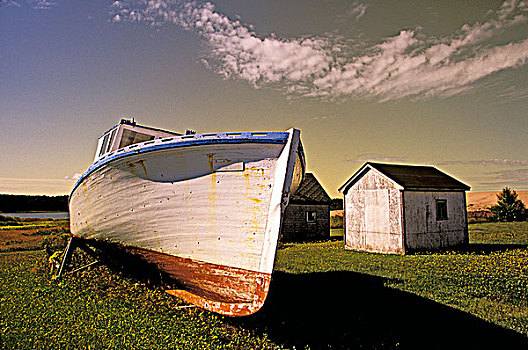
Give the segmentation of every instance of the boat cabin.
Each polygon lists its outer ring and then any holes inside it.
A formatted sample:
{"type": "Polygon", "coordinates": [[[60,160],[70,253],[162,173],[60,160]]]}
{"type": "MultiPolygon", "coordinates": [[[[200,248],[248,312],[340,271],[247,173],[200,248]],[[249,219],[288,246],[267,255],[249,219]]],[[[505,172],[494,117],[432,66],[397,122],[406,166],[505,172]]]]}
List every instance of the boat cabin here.
{"type": "Polygon", "coordinates": [[[181,136],[182,134],[144,126],[137,125],[133,117],[130,119],[121,119],[121,121],[109,130],[99,137],[97,149],[94,161],[96,161],[108,153],[127,146],[134,144],[161,138],[177,136],[181,136]]]}

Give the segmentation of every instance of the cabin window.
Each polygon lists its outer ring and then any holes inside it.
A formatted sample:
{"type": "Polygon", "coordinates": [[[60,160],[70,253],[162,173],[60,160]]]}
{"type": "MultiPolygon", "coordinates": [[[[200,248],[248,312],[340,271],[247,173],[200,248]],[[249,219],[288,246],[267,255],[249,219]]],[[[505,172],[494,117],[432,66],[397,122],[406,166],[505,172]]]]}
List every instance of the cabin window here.
{"type": "Polygon", "coordinates": [[[103,155],[106,151],[107,146],[109,137],[109,135],[108,133],[104,136],[103,141],[100,149],[99,156],[99,157],[103,155]]]}
{"type": "Polygon", "coordinates": [[[448,219],[447,210],[447,200],[436,200],[436,219],[439,220],[444,220],[448,219]]]}
{"type": "Polygon", "coordinates": [[[108,144],[106,148],[106,151],[104,152],[109,152],[113,143],[116,132],[116,129],[114,129],[113,131],[112,129],[111,135],[109,139],[108,144]]]}
{"type": "Polygon", "coordinates": [[[306,222],[310,223],[314,223],[316,220],[316,211],[306,211],[306,222]]]}
{"type": "Polygon", "coordinates": [[[152,140],[155,138],[154,136],[142,133],[136,132],[131,130],[125,129],[123,131],[120,143],[119,148],[122,148],[130,145],[147,141],[152,140]]]}

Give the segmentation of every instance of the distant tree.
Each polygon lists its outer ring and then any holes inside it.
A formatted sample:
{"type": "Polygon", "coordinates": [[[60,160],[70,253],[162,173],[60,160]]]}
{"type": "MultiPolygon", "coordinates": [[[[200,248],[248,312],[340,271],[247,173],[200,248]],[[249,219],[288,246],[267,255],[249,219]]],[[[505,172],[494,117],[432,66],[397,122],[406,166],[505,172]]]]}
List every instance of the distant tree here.
{"type": "Polygon", "coordinates": [[[491,210],[493,214],[495,220],[500,221],[520,221],[525,220],[526,216],[526,211],[524,203],[519,199],[517,194],[515,190],[510,189],[509,187],[505,187],[502,192],[497,195],[498,200],[496,205],[491,206],[491,210]]]}
{"type": "Polygon", "coordinates": [[[331,200],[330,209],[331,210],[342,210],[343,208],[343,199],[341,198],[334,198],[331,200]]]}
{"type": "Polygon", "coordinates": [[[35,211],[68,211],[68,196],[48,196],[26,195],[20,195],[0,194],[0,213],[35,211]]]}

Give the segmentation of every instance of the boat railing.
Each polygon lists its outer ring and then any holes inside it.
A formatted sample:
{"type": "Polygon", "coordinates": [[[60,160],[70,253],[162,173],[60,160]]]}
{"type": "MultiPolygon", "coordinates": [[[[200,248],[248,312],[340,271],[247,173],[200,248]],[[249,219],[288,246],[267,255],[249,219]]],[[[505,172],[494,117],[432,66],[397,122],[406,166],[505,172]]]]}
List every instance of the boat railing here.
{"type": "Polygon", "coordinates": [[[96,169],[109,162],[117,158],[123,157],[133,153],[149,152],[150,150],[170,148],[179,145],[183,146],[192,145],[195,141],[198,146],[200,144],[215,143],[215,138],[220,143],[226,141],[235,143],[254,142],[259,143],[264,142],[279,143],[283,144],[287,142],[288,138],[288,132],[274,132],[276,131],[264,132],[257,131],[255,132],[227,132],[200,134],[176,135],[172,137],[166,137],[133,144],[126,146],[105,154],[98,158],[77,181],[72,191],[90,174],[96,169]]]}
{"type": "Polygon", "coordinates": [[[284,133],[282,132],[222,132],[220,133],[194,134],[178,136],[168,137],[156,139],[134,144],[124,147],[103,155],[93,165],[99,164],[112,157],[130,151],[135,151],[146,148],[151,147],[156,144],[177,143],[191,140],[224,139],[261,139],[268,138],[284,133]]]}

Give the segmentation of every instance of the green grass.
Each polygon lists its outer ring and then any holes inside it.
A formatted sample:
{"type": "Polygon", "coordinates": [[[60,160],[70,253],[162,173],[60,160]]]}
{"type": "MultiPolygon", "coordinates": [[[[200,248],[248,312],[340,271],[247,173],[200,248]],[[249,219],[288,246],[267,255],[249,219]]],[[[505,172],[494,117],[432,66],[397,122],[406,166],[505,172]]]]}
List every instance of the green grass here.
{"type": "Polygon", "coordinates": [[[470,237],[470,243],[497,244],[508,244],[512,245],[519,244],[524,245],[528,244],[528,221],[522,222],[497,222],[477,223],[469,225],[470,237]]]}
{"type": "Polygon", "coordinates": [[[330,231],[330,237],[333,239],[337,239],[341,238],[342,240],[344,232],[343,228],[331,228],[330,231]]]}
{"type": "Polygon", "coordinates": [[[0,252],[19,251],[38,250],[44,248],[59,249],[64,246],[69,236],[69,220],[61,219],[22,219],[0,216],[0,252]]]}
{"type": "Polygon", "coordinates": [[[277,270],[296,274],[318,272],[350,271],[384,278],[386,286],[415,294],[471,313],[486,320],[528,335],[528,249],[511,249],[488,252],[451,252],[415,255],[410,256],[382,255],[344,251],[341,241],[315,244],[293,245],[284,249],[276,267],[277,270]]]}
{"type": "Polygon", "coordinates": [[[68,276],[60,281],[51,281],[48,274],[47,258],[43,252],[3,253],[0,258],[0,348],[7,349],[168,349],[277,348],[264,336],[252,335],[250,331],[233,327],[220,316],[195,308],[177,308],[184,303],[159,290],[150,288],[139,282],[118,275],[101,266],[84,272],[74,277],[68,276]]]}
{"type": "Polygon", "coordinates": [[[385,286],[409,292],[470,313],[488,321],[516,331],[528,335],[528,221],[515,223],[487,223],[473,224],[469,226],[471,246],[465,250],[424,253],[406,256],[374,254],[344,250],[342,241],[311,244],[289,244],[280,253],[276,270],[297,274],[317,272],[348,271],[386,278],[385,286]]]}
{"type": "Polygon", "coordinates": [[[270,295],[263,309],[254,316],[234,319],[217,315],[197,308],[178,308],[187,305],[157,288],[114,272],[104,266],[98,266],[56,281],[50,279],[46,254],[42,251],[0,253],[0,349],[272,349],[335,348],[398,349],[410,344],[425,348],[484,348],[496,340],[508,348],[510,340],[526,344],[528,332],[528,223],[490,223],[470,225],[470,248],[463,250],[423,253],[405,256],[362,253],[344,250],[342,241],[296,244],[285,244],[278,254],[270,295]],[[442,333],[457,334],[465,340],[452,341],[442,333]]]}

